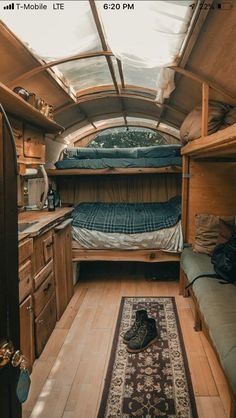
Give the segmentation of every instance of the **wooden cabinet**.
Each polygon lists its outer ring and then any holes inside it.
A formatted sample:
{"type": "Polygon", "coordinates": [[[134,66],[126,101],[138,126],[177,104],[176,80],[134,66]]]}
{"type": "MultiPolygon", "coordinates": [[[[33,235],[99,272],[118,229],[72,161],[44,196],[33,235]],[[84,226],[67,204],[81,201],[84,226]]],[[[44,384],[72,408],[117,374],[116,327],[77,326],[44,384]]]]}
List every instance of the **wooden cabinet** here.
{"type": "Polygon", "coordinates": [[[59,320],[70,300],[73,294],[73,282],[72,259],[72,250],[71,227],[71,221],[70,219],[63,222],[54,229],[54,268],[55,276],[56,292],[57,314],[57,319],[59,320]]]}
{"type": "Polygon", "coordinates": [[[25,125],[24,134],[23,147],[24,153],[24,157],[39,160],[34,162],[38,163],[44,163],[45,161],[45,145],[44,134],[40,130],[35,127],[31,125],[25,125]]]}
{"type": "MultiPolygon", "coordinates": [[[[60,318],[73,294],[72,259],[71,219],[65,220],[61,215],[60,220],[56,220],[46,231],[47,223],[44,227],[44,232],[38,235],[32,237],[27,237],[19,242],[19,285],[20,307],[21,347],[22,352],[27,358],[31,367],[35,358],[39,356],[43,350],[56,324],[56,320],[60,318]]],[[[46,214],[50,219],[50,214],[46,214]]],[[[28,218],[23,220],[27,222],[28,218]]]]}
{"type": "Polygon", "coordinates": [[[17,159],[18,163],[25,164],[45,164],[45,139],[44,132],[38,128],[32,125],[25,123],[21,120],[11,116],[10,115],[9,119],[12,129],[15,141],[16,147],[17,159]]]}
{"type": "Polygon", "coordinates": [[[22,352],[27,359],[29,363],[30,369],[32,366],[35,358],[34,337],[34,325],[33,302],[32,297],[30,294],[20,305],[20,348],[22,352]]]}
{"type": "Polygon", "coordinates": [[[47,317],[51,311],[53,302],[52,302],[55,298],[55,289],[53,265],[53,232],[52,229],[39,236],[34,238],[34,250],[33,254],[34,268],[34,292],[33,296],[34,302],[35,330],[35,336],[36,356],[40,355],[55,325],[56,319],[56,305],[52,318],[47,317]]]}

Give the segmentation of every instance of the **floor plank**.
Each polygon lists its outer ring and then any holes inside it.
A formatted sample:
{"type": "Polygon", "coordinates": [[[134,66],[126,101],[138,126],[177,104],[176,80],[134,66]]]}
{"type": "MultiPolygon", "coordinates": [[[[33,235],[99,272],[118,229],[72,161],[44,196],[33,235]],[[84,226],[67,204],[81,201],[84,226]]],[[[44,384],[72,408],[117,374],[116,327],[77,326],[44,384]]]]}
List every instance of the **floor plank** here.
{"type": "Polygon", "coordinates": [[[229,412],[229,396],[224,376],[218,364],[216,357],[209,344],[201,332],[195,332],[193,328],[193,317],[190,298],[184,298],[179,295],[178,283],[174,281],[160,281],[146,280],[137,270],[135,274],[121,274],[117,271],[102,277],[94,274],[81,280],[75,289],[75,293],[62,317],[58,323],[41,356],[35,363],[32,375],[32,386],[29,398],[23,406],[23,418],[96,418],[110,354],[117,317],[122,296],[171,296],[175,297],[189,364],[199,414],[199,418],[226,418],[225,411],[229,412]]]}

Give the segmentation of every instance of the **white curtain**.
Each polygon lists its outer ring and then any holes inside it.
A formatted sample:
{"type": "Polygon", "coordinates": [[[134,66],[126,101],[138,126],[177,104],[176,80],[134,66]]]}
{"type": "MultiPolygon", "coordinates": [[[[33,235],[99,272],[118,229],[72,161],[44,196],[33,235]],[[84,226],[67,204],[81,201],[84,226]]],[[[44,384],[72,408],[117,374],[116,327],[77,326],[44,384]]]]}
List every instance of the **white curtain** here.
{"type": "Polygon", "coordinates": [[[157,101],[163,102],[164,98],[168,97],[174,88],[174,76],[173,71],[165,68],[170,65],[174,64],[186,35],[187,31],[193,11],[190,5],[195,2],[186,0],[178,1],[145,1],[141,0],[131,1],[102,1],[100,0],[96,2],[109,46],[116,58],[120,59],[122,63],[137,68],[156,68],[157,78],[156,89],[157,87],[157,101]],[[133,9],[127,8],[127,4],[134,5],[133,9]]]}

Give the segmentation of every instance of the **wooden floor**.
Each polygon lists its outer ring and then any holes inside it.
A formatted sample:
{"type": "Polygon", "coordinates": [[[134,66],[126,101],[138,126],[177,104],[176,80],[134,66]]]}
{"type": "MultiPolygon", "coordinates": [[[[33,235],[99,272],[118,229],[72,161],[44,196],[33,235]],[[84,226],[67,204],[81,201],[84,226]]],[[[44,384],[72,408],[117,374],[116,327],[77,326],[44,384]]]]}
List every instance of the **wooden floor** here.
{"type": "Polygon", "coordinates": [[[83,280],[76,286],[75,293],[66,311],[56,327],[42,355],[35,363],[32,375],[32,385],[29,400],[23,405],[23,418],[95,418],[99,405],[115,327],[121,296],[175,296],[185,343],[196,400],[199,418],[226,418],[229,413],[229,396],[226,385],[225,379],[219,367],[215,356],[204,335],[193,330],[193,317],[191,309],[191,300],[178,295],[178,283],[174,281],[146,281],[142,275],[119,274],[100,277],[91,277],[83,280]]]}

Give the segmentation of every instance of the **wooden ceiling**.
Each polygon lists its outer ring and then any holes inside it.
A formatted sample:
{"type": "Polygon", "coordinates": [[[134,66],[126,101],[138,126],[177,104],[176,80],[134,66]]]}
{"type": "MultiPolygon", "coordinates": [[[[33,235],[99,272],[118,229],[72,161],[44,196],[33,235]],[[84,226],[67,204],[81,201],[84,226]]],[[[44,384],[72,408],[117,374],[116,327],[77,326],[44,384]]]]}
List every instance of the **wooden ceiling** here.
{"type": "MultiPolygon", "coordinates": [[[[232,3],[232,8],[228,10],[218,9],[216,1],[206,3],[215,8],[204,10],[199,7],[194,16],[187,40],[177,64],[175,76],[176,88],[169,98],[162,105],[155,103],[155,91],[135,86],[126,85],[122,70],[122,64],[118,60],[118,65],[121,83],[117,81],[111,57],[112,53],[108,49],[96,9],[94,1],[90,0],[90,4],[103,49],[97,53],[105,56],[110,72],[113,84],[77,92],[73,92],[64,80],[60,79],[53,70],[55,63],[46,64],[32,54],[22,42],[1,22],[0,27],[0,81],[11,88],[17,85],[22,86],[28,90],[35,93],[54,106],[55,110],[55,120],[65,127],[66,131],[63,136],[87,124],[92,130],[96,129],[95,123],[100,120],[106,120],[109,126],[109,119],[122,116],[126,126],[128,116],[156,121],[156,127],[162,122],[178,129],[189,111],[197,104],[201,102],[201,81],[208,80],[210,87],[210,99],[220,100],[227,103],[236,104],[236,41],[236,4],[232,3]]],[[[85,54],[87,59],[95,53],[85,54]]],[[[85,59],[80,56],[72,59],[85,59]]]]}

